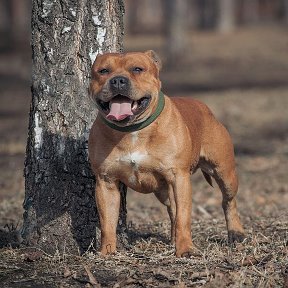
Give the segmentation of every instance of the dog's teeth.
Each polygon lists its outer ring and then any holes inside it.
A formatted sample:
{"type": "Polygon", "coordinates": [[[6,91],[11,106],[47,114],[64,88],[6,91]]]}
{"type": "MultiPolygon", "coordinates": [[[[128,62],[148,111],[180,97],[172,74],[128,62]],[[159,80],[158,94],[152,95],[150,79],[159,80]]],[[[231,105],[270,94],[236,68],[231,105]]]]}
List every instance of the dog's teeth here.
{"type": "Polygon", "coordinates": [[[132,110],[133,110],[137,109],[138,103],[137,105],[137,101],[133,101],[132,106],[132,110]]]}

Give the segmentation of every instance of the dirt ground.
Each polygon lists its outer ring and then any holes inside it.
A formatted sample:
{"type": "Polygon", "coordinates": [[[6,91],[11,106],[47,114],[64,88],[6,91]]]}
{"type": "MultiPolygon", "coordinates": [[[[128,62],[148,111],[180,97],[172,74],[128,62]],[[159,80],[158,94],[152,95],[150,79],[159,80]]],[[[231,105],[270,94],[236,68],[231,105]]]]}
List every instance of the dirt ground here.
{"type": "MultiPolygon", "coordinates": [[[[7,287],[279,287],[288,287],[288,180],[287,176],[288,144],[288,33],[283,28],[271,27],[265,29],[239,30],[235,34],[221,36],[211,33],[196,33],[191,36],[191,54],[186,62],[173,70],[163,71],[163,91],[170,95],[192,96],[206,103],[229,130],[234,140],[240,185],[238,196],[238,206],[247,236],[244,242],[233,247],[227,246],[227,236],[219,189],[210,187],[199,172],[192,176],[193,190],[192,233],[199,254],[190,259],[179,259],[174,256],[174,249],[169,243],[169,232],[170,226],[166,209],[158,203],[153,195],[142,195],[129,190],[127,202],[129,230],[131,236],[130,249],[105,258],[96,253],[88,252],[82,256],[66,254],[48,255],[41,251],[17,246],[18,232],[22,221],[24,190],[23,171],[30,99],[28,54],[0,54],[0,246],[0,287],[7,287]],[[181,68],[185,73],[179,75],[181,68]]],[[[128,38],[125,45],[130,50],[156,49],[165,60],[163,39],[140,39],[128,38]]]]}

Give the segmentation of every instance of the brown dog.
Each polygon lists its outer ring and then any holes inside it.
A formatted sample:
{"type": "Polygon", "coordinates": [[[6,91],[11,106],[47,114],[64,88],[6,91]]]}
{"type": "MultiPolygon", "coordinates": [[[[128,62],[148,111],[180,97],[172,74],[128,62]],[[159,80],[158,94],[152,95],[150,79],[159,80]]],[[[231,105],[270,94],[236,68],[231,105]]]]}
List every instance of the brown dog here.
{"type": "Polygon", "coordinates": [[[211,184],[211,176],[215,179],[223,194],[223,200],[222,204],[228,229],[228,238],[230,242],[243,240],[244,232],[237,211],[235,198],[238,186],[238,182],[235,167],[233,147],[230,137],[226,129],[216,120],[206,105],[196,100],[187,98],[169,98],[163,95],[159,78],[160,62],[156,54],[152,50],[144,53],[127,53],[123,54],[113,53],[98,56],[93,65],[90,91],[98,106],[99,114],[91,130],[89,140],[89,155],[93,170],[96,176],[96,201],[100,217],[101,231],[101,253],[106,254],[116,251],[116,228],[118,220],[120,203],[119,182],[123,183],[134,190],[143,193],[153,193],[167,208],[171,221],[171,240],[176,246],[176,257],[193,255],[193,246],[191,236],[191,218],[192,190],[189,176],[200,167],[207,181],[211,184]]]}

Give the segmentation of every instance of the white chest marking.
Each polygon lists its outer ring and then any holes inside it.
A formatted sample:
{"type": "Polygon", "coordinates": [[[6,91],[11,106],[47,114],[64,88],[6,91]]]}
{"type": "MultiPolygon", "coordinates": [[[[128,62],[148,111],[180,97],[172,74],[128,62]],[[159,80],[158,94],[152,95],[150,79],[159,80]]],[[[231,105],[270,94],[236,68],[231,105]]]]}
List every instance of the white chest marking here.
{"type": "Polygon", "coordinates": [[[132,144],[135,145],[136,141],[137,143],[138,137],[138,131],[134,131],[136,132],[132,132],[131,135],[132,144]]]}
{"type": "Polygon", "coordinates": [[[147,152],[140,152],[136,151],[136,152],[129,153],[120,157],[119,161],[127,163],[133,166],[133,169],[137,170],[142,161],[146,159],[144,158],[147,158],[147,152]]]}

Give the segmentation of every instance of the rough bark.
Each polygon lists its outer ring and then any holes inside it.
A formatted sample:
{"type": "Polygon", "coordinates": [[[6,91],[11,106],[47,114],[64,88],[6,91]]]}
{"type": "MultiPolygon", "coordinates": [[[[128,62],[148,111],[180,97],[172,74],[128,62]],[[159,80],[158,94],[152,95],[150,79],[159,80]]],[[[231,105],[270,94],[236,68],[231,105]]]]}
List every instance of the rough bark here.
{"type": "MultiPolygon", "coordinates": [[[[22,230],[22,236],[26,244],[35,245],[49,252],[62,251],[68,251],[72,253],[85,251],[100,234],[95,232],[99,223],[94,198],[94,178],[91,172],[87,154],[87,139],[91,125],[96,116],[95,106],[89,98],[87,90],[90,78],[90,70],[97,53],[122,50],[123,26],[122,18],[124,11],[122,0],[32,0],[32,56],[33,64],[32,87],[32,97],[25,169],[25,181],[24,222],[22,230]]],[[[125,191],[122,186],[122,204],[120,220],[120,228],[124,228],[126,223],[125,191]]]]}

